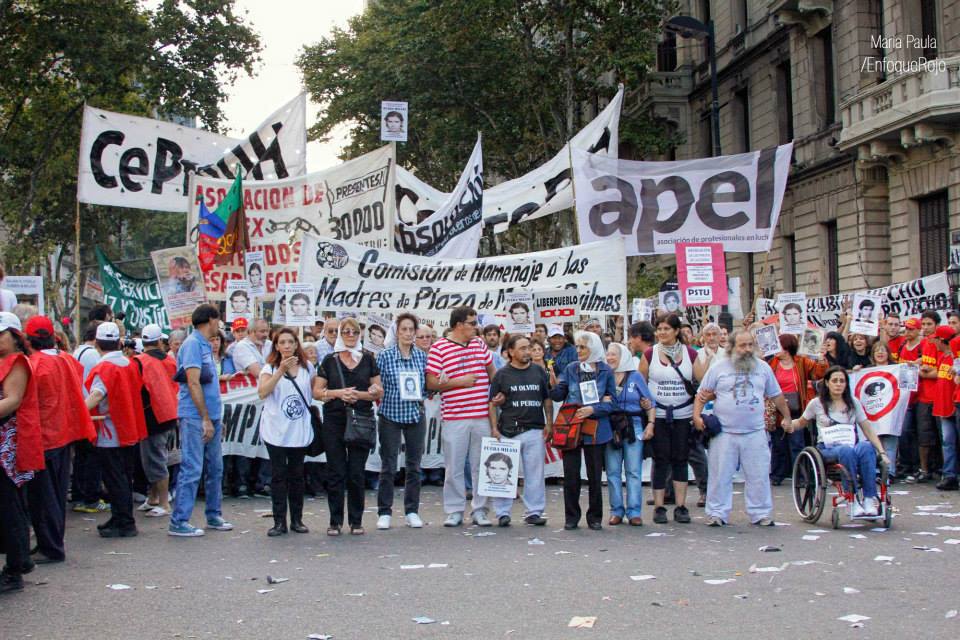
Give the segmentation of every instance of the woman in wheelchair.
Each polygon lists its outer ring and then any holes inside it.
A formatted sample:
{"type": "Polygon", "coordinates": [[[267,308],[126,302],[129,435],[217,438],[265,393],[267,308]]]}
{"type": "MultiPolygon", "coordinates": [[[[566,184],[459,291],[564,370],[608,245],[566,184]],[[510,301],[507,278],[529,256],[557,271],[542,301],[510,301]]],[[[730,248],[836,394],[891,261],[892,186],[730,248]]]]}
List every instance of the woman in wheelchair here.
{"type": "Polygon", "coordinates": [[[811,422],[815,424],[817,446],[827,464],[840,463],[848,473],[844,475],[844,492],[856,494],[857,484],[862,488],[863,496],[862,512],[857,504],[852,505],[852,516],[877,516],[879,511],[876,479],[877,455],[889,466],[890,462],[872,425],[867,418],[860,402],[850,394],[848,374],[842,366],[831,366],[825,373],[818,396],[808,403],[801,417],[794,425],[805,426],[811,422]],[[851,480],[855,486],[848,486],[851,480]]]}

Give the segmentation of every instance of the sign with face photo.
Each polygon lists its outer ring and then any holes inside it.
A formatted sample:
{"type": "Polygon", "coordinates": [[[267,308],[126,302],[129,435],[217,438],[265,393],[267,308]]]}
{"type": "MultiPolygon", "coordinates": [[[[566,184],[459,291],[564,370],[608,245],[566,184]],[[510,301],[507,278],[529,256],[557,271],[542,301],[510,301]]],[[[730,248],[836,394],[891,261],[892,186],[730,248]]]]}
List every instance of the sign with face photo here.
{"type": "Polygon", "coordinates": [[[806,294],[803,292],[794,292],[778,294],[776,307],[779,311],[780,323],[780,334],[791,334],[799,336],[804,335],[806,324],[806,294]]]}
{"type": "Polygon", "coordinates": [[[391,325],[391,321],[386,318],[369,313],[366,317],[366,335],[364,343],[364,348],[372,353],[377,354],[385,348],[385,342],[389,326],[391,325]]]}
{"type": "Polygon", "coordinates": [[[776,328],[770,324],[753,330],[754,335],[757,343],[758,348],[764,358],[775,355],[781,351],[781,347],[776,328]]]}
{"type": "Polygon", "coordinates": [[[246,318],[251,324],[253,320],[253,307],[249,290],[249,283],[244,280],[229,280],[226,285],[226,292],[227,296],[226,307],[226,322],[232,322],[239,318],[246,318]]]}
{"type": "Polygon", "coordinates": [[[515,498],[517,494],[517,481],[519,473],[520,453],[520,442],[507,438],[499,439],[488,437],[482,438],[480,457],[479,487],[477,491],[479,495],[490,497],[515,498]]]}
{"type": "Polygon", "coordinates": [[[535,331],[534,320],[534,294],[529,292],[510,292],[505,294],[505,303],[507,315],[506,330],[509,333],[531,334],[535,331]]]}
{"type": "Polygon", "coordinates": [[[275,297],[271,322],[275,325],[281,325],[285,324],[286,312],[286,291],[287,283],[279,283],[277,287],[276,297],[275,297]]]}
{"type": "Polygon", "coordinates": [[[823,331],[819,329],[807,328],[804,331],[798,352],[799,355],[811,357],[819,357],[824,335],[823,331]]]}
{"type": "Polygon", "coordinates": [[[861,293],[856,293],[853,297],[851,312],[853,317],[850,326],[850,333],[857,333],[869,336],[878,336],[879,324],[879,315],[881,308],[882,298],[879,296],[861,293]]]}
{"type": "Polygon", "coordinates": [[[290,326],[313,326],[315,322],[314,303],[314,285],[306,283],[286,283],[286,301],[285,316],[286,324],[290,326]]]}
{"type": "Polygon", "coordinates": [[[252,297],[261,297],[265,295],[266,291],[264,276],[264,251],[250,251],[245,253],[245,269],[246,279],[249,284],[249,292],[252,297]]]}
{"type": "Polygon", "coordinates": [[[669,291],[662,291],[658,293],[659,301],[659,308],[664,310],[668,313],[672,314],[674,313],[678,314],[682,312],[681,299],[680,292],[675,290],[669,291]]]}
{"type": "Polygon", "coordinates": [[[409,371],[402,371],[398,373],[398,380],[400,387],[400,396],[401,400],[410,401],[419,401],[423,400],[420,376],[419,372],[409,371]]]}
{"type": "Polygon", "coordinates": [[[589,380],[578,383],[579,385],[581,396],[582,404],[587,405],[598,403],[600,401],[596,380],[589,380]]]}

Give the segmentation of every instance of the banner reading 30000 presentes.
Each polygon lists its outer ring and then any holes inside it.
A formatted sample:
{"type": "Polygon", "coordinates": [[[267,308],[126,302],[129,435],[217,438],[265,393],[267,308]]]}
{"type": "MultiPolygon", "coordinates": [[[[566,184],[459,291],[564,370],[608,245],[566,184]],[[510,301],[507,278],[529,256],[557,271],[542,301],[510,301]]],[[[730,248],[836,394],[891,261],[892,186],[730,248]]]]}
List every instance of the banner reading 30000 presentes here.
{"type": "MultiPolygon", "coordinates": [[[[393,221],[393,160],[391,147],[387,146],[327,170],[285,180],[244,182],[244,203],[252,251],[264,251],[265,299],[273,299],[278,283],[295,281],[298,267],[301,235],[305,232],[380,248],[392,247],[393,221]]],[[[198,176],[193,179],[193,197],[188,214],[189,243],[195,243],[200,198],[211,212],[225,196],[232,182],[198,176]]],[[[237,261],[204,274],[207,296],[212,300],[224,299],[227,280],[244,277],[243,266],[237,261]]]]}
{"type": "Polygon", "coordinates": [[[546,251],[514,255],[460,260],[448,260],[408,255],[320,237],[307,233],[303,239],[299,276],[298,280],[315,285],[317,310],[395,311],[407,309],[416,313],[446,311],[461,305],[468,305],[481,312],[499,311],[504,307],[506,293],[511,290],[537,290],[579,287],[581,313],[621,314],[625,312],[626,283],[623,244],[620,240],[594,243],[546,251]]]}
{"type": "Polygon", "coordinates": [[[793,148],[791,144],[745,154],[671,162],[642,162],[619,160],[574,148],[573,155],[577,216],[581,240],[585,242],[611,238],[624,238],[627,255],[672,254],[676,243],[722,243],[726,252],[768,252],[780,212],[793,148]]]}

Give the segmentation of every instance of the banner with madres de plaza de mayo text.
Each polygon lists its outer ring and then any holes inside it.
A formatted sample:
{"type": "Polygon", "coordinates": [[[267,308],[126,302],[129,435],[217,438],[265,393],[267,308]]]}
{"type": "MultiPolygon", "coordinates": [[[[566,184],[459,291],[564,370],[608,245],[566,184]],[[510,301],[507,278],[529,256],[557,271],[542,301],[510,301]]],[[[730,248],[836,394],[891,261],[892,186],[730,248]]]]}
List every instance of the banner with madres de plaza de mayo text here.
{"type": "MultiPolygon", "coordinates": [[[[300,241],[306,232],[377,248],[391,248],[393,241],[394,163],[392,146],[387,146],[326,170],[284,180],[243,182],[244,203],[252,251],[263,252],[263,280],[266,290],[262,300],[273,300],[279,283],[295,282],[300,258],[300,241]]],[[[212,212],[223,199],[232,182],[195,175],[191,188],[193,195],[188,214],[188,242],[196,245],[200,199],[212,212]]],[[[227,280],[245,277],[244,270],[239,257],[232,262],[204,274],[207,297],[211,300],[224,300],[227,280]]]]}
{"type": "Polygon", "coordinates": [[[317,297],[316,308],[323,311],[409,311],[416,313],[447,311],[462,305],[471,306],[482,314],[499,311],[505,306],[505,293],[515,290],[561,289],[578,286],[580,313],[623,315],[626,309],[626,280],[623,244],[620,239],[523,254],[456,260],[423,257],[368,247],[304,233],[298,280],[314,284],[317,297]]]}

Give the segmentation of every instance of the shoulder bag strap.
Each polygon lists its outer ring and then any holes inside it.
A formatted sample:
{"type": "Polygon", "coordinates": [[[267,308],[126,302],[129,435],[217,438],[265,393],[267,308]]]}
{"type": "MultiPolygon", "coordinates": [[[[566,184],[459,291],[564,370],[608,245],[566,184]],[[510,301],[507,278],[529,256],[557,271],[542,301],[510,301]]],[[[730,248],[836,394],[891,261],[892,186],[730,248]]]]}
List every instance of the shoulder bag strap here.
{"type": "Polygon", "coordinates": [[[305,396],[296,381],[296,378],[292,376],[288,373],[284,373],[284,377],[290,381],[293,385],[303,401],[308,410],[311,405],[311,403],[306,400],[305,396]]]}

